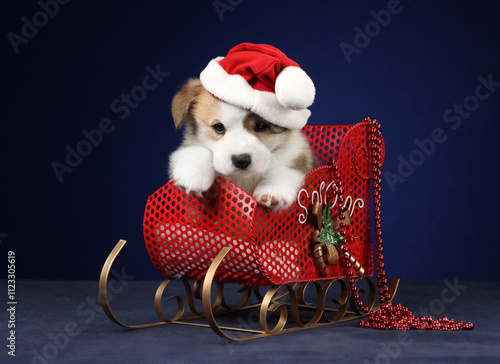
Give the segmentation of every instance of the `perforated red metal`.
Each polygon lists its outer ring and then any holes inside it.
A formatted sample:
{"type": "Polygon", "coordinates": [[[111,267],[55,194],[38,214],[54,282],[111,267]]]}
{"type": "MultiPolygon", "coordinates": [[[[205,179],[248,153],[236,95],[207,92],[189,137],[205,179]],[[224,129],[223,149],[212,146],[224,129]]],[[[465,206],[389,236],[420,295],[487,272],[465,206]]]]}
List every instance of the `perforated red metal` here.
{"type": "MultiPolygon", "coordinates": [[[[148,198],[144,216],[144,234],[147,250],[156,269],[163,275],[169,277],[183,277],[198,280],[203,278],[212,260],[225,245],[232,248],[220,265],[214,279],[219,281],[257,286],[324,279],[345,278],[348,270],[342,260],[335,266],[329,266],[327,277],[316,266],[310,239],[314,229],[308,220],[312,203],[318,201],[325,204],[331,199],[333,212],[337,209],[337,187],[342,184],[344,201],[352,216],[352,221],[345,230],[353,238],[347,245],[350,252],[365,269],[364,276],[371,276],[373,272],[373,255],[370,230],[370,200],[372,147],[370,143],[369,130],[370,119],[366,118],[363,122],[354,125],[328,126],[306,126],[303,131],[309,140],[312,148],[324,165],[308,173],[298,194],[298,200],[287,210],[274,213],[258,203],[237,186],[221,178],[217,179],[212,188],[201,197],[186,193],[171,182],[160,188],[148,198]],[[333,180],[333,166],[326,163],[330,160],[337,164],[341,173],[340,181],[333,180]]],[[[384,150],[383,140],[375,140],[381,147],[383,160],[384,150]]]]}

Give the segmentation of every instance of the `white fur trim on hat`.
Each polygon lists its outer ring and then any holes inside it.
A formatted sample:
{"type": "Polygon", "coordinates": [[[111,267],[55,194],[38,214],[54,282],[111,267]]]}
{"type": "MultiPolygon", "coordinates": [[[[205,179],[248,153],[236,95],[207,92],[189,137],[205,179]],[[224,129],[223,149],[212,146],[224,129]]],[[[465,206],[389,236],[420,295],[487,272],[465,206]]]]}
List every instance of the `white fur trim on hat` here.
{"type": "Polygon", "coordinates": [[[295,110],[285,107],[279,103],[275,94],[271,92],[259,91],[254,91],[254,104],[250,111],[251,111],[272,123],[279,126],[290,129],[300,129],[304,127],[311,114],[310,110],[307,109],[295,110]]]}
{"type": "MultiPolygon", "coordinates": [[[[294,98],[288,97],[291,93],[289,87],[304,87],[310,90],[310,85],[306,82],[302,81],[298,82],[289,80],[285,77],[284,82],[280,88],[284,98],[289,100],[286,105],[294,106],[292,109],[280,103],[275,93],[253,89],[242,76],[237,74],[231,75],[226,72],[218,63],[225,57],[217,57],[209,62],[206,68],[201,72],[200,77],[203,86],[212,94],[216,97],[235,106],[241,107],[255,113],[273,124],[290,129],[300,129],[306,125],[307,121],[311,114],[305,107],[309,106],[312,102],[308,96],[305,101],[301,103],[294,98]],[[297,106],[304,105],[310,101],[311,102],[303,108],[297,108],[297,106]]],[[[298,69],[303,72],[300,68],[294,67],[298,69]]],[[[314,100],[314,91],[312,98],[314,100]]]]}

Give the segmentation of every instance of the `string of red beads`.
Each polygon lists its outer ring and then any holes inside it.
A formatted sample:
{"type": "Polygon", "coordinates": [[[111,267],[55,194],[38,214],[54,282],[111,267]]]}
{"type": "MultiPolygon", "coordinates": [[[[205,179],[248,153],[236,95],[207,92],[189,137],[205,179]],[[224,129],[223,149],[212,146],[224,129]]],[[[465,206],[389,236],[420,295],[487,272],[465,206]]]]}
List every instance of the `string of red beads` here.
{"type": "MultiPolygon", "coordinates": [[[[381,307],[379,310],[371,311],[367,321],[360,321],[359,326],[382,329],[396,329],[400,330],[417,329],[425,329],[451,331],[456,331],[461,329],[470,330],[474,328],[474,324],[470,322],[465,323],[462,321],[457,322],[446,317],[435,319],[431,317],[416,317],[406,308],[399,304],[393,305],[391,301],[391,297],[387,283],[383,253],[381,225],[381,191],[382,143],[382,138],[380,130],[380,125],[376,121],[365,117],[364,121],[370,123],[368,136],[371,148],[372,160],[371,171],[373,191],[374,216],[375,230],[376,262],[376,268],[381,307]]],[[[350,255],[348,248],[343,244],[344,257],[346,266],[349,270],[348,275],[348,281],[351,287],[352,293],[358,307],[363,308],[363,313],[367,313],[371,310],[364,305],[359,296],[357,287],[354,285],[356,281],[351,270],[350,255]]],[[[340,178],[340,174],[337,166],[335,169],[335,178],[340,178]]],[[[339,200],[343,203],[342,188],[339,191],[339,200]]],[[[345,228],[345,224],[341,224],[340,228],[345,228]]],[[[345,236],[345,229],[340,232],[345,236]]]]}
{"type": "Polygon", "coordinates": [[[378,285],[380,298],[380,302],[383,303],[390,301],[391,297],[389,293],[388,280],[386,279],[385,266],[383,262],[383,245],[381,227],[381,190],[382,144],[382,138],[380,130],[380,125],[374,120],[367,119],[364,119],[371,123],[369,136],[370,140],[370,144],[372,148],[371,152],[373,157],[372,168],[372,177],[374,213],[376,257],[376,266],[378,285]]]}
{"type": "Polygon", "coordinates": [[[359,326],[367,328],[404,330],[415,329],[420,329],[450,331],[457,331],[461,329],[470,330],[474,328],[474,324],[470,322],[465,323],[462,321],[456,322],[452,319],[446,317],[435,319],[431,317],[416,317],[405,307],[400,304],[393,305],[391,301],[381,306],[379,310],[370,312],[367,321],[359,321],[359,326]]]}
{"type": "MultiPolygon", "coordinates": [[[[381,228],[381,210],[380,193],[381,189],[382,145],[382,138],[380,130],[380,125],[376,121],[365,117],[364,122],[369,123],[369,130],[368,137],[372,156],[371,173],[373,185],[375,233],[376,249],[376,264],[377,276],[380,299],[380,303],[389,302],[391,298],[389,292],[388,281],[385,277],[385,266],[383,262],[383,252],[381,228]]],[[[348,269],[347,277],[356,305],[366,313],[370,312],[370,308],[365,306],[358,293],[358,289],[355,285],[358,278],[354,276],[352,269],[352,264],[350,261],[351,255],[347,246],[352,238],[348,238],[345,229],[345,223],[341,222],[340,227],[340,233],[344,238],[342,249],[345,267],[348,269]]],[[[343,191],[341,182],[339,182],[337,191],[338,195],[339,206],[343,206],[344,200],[343,191]]],[[[339,181],[341,176],[337,165],[335,163],[334,168],[334,176],[335,180],[339,181]]],[[[346,208],[340,210],[341,213],[339,217],[341,221],[345,219],[344,213],[346,208]]]]}

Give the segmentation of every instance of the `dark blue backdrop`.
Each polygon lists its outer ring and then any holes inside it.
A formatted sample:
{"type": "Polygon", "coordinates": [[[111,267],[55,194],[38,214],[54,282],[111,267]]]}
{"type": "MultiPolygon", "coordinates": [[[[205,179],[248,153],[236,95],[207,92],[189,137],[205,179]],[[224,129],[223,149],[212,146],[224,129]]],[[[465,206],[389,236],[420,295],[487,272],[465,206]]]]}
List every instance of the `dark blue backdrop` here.
{"type": "Polygon", "coordinates": [[[185,78],[198,75],[208,62],[240,42],[269,43],[281,49],[305,69],[316,84],[317,93],[310,124],[352,124],[369,115],[381,122],[386,145],[383,191],[383,228],[387,275],[410,279],[500,279],[496,266],[500,253],[498,241],[498,149],[500,86],[498,2],[400,0],[342,2],[310,1],[164,1],[90,2],[44,0],[3,3],[1,9],[2,119],[0,131],[1,175],[0,246],[6,257],[8,249],[16,253],[18,278],[74,279],[97,279],[104,260],[120,237],[130,241],[119,258],[127,273],[142,278],[160,278],[148,258],[142,236],[142,218],[146,197],[167,181],[167,157],[180,141],[181,133],[175,133],[170,114],[170,100],[185,78]],[[141,87],[147,74],[154,75],[146,79],[150,91],[141,87]],[[79,158],[70,151],[77,150],[86,156],[79,158]]]}

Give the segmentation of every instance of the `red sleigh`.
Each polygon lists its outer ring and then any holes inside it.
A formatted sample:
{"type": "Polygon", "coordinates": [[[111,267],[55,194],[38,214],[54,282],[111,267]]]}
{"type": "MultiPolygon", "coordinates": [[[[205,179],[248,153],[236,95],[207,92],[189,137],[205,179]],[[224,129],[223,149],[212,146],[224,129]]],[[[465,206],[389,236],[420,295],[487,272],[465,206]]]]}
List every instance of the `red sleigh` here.
{"type": "Polygon", "coordinates": [[[130,328],[138,328],[179,323],[210,327],[218,334],[229,339],[244,340],[336,323],[361,317],[374,310],[377,296],[381,303],[391,301],[396,292],[399,280],[394,278],[390,283],[385,277],[380,219],[380,173],[385,151],[379,123],[366,117],[362,122],[355,125],[306,126],[303,131],[323,165],[307,174],[296,202],[287,210],[275,213],[271,212],[238,187],[225,179],[219,178],[203,197],[187,194],[170,181],[147,199],[143,226],[146,248],[155,267],[166,279],[159,285],[155,298],[155,310],[162,321],[141,325],[127,325],[120,322],[111,311],[107,296],[107,282],[112,263],[126,242],[122,239],[110,254],[102,270],[99,287],[101,304],[109,318],[119,325],[130,328]],[[253,309],[260,309],[260,330],[249,330],[219,325],[215,316],[239,310],[253,309]],[[178,279],[184,284],[188,306],[194,315],[184,316],[185,300],[175,295],[178,307],[172,318],[166,318],[162,310],[162,296],[169,283],[178,279]],[[239,303],[231,307],[224,296],[224,284],[240,284],[242,297],[239,303]],[[315,303],[306,302],[306,289],[311,284],[315,286],[315,303]],[[304,311],[313,312],[304,323],[300,313],[304,311]],[[207,319],[207,325],[192,322],[199,318],[207,319]],[[213,303],[211,296],[213,282],[217,292],[213,303]],[[194,302],[201,299],[203,310],[197,309],[194,302]],[[232,330],[241,332],[237,338],[227,333],[232,330]],[[258,304],[248,304],[253,293],[258,304]],[[372,238],[375,242],[376,261],[373,257],[372,238]],[[268,319],[274,311],[278,311],[278,318],[268,319]],[[376,269],[377,284],[370,279],[376,269]],[[266,287],[267,292],[261,295],[259,287],[266,287]],[[289,312],[293,322],[288,322],[289,312]],[[328,298],[335,292],[336,298],[328,298]]]}

